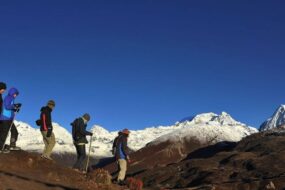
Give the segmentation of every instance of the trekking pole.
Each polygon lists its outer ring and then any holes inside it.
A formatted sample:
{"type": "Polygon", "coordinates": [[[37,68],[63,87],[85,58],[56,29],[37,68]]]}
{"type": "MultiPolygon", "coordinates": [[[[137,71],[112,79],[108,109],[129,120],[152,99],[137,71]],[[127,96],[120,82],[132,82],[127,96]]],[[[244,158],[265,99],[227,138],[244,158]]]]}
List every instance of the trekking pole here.
{"type": "Polygon", "coordinates": [[[92,139],[92,135],[90,138],[89,150],[87,159],[85,171],[87,175],[87,173],[89,164],[91,151],[92,139]]]}
{"type": "Polygon", "coordinates": [[[7,135],[5,139],[4,144],[2,148],[2,152],[5,148],[5,144],[6,145],[7,138],[9,134],[13,124],[14,124],[15,119],[17,114],[19,110],[19,109],[18,107],[14,113],[14,116],[11,124],[8,131],[7,135]]]}

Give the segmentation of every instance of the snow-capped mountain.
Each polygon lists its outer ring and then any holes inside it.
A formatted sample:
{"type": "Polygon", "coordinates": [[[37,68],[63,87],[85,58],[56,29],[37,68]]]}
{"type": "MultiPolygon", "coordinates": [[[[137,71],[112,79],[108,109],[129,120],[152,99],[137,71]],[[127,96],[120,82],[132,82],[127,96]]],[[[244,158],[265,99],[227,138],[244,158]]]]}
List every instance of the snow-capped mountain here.
{"type": "Polygon", "coordinates": [[[271,118],[270,118],[266,121],[260,126],[260,131],[264,131],[269,130],[276,128],[283,127],[281,126],[285,124],[285,105],[281,105],[275,112],[272,116],[271,118]]]}
{"type": "MultiPolygon", "coordinates": [[[[131,149],[138,150],[144,147],[149,143],[160,142],[165,140],[181,138],[193,136],[206,139],[216,136],[216,141],[228,140],[231,141],[239,141],[241,138],[258,131],[254,128],[249,127],[242,123],[236,121],[227,113],[224,112],[220,115],[212,113],[201,114],[188,121],[180,122],[170,126],[164,126],[152,127],[141,130],[131,130],[131,133],[128,144],[131,149]]],[[[111,132],[98,125],[94,125],[91,130],[95,134],[92,138],[92,143],[91,154],[100,157],[107,157],[112,156],[111,151],[114,138],[118,135],[118,131],[111,132]]],[[[18,143],[24,150],[40,152],[43,150],[44,146],[41,134],[39,129],[36,129],[25,123],[15,121],[19,131],[19,138],[18,143]]],[[[54,149],[55,153],[75,153],[75,148],[74,148],[71,134],[64,128],[54,122],[54,131],[57,143],[54,149]]]]}
{"type": "MultiPolygon", "coordinates": [[[[41,133],[39,129],[36,129],[25,123],[17,121],[15,121],[15,125],[17,126],[19,133],[18,141],[17,144],[23,149],[28,151],[41,152],[42,152],[43,148],[44,148],[43,139],[41,133]]],[[[54,151],[58,153],[71,153],[75,152],[75,148],[74,148],[71,135],[67,130],[56,123],[53,123],[54,131],[56,138],[56,146],[54,147],[54,151]]]]}
{"type": "Polygon", "coordinates": [[[180,141],[187,140],[191,138],[195,139],[203,144],[209,143],[211,144],[219,142],[224,141],[236,142],[249,135],[258,132],[257,128],[250,127],[244,124],[233,119],[230,115],[223,111],[222,114],[218,115],[214,113],[207,113],[198,115],[191,120],[176,124],[177,128],[178,129],[169,134],[164,135],[160,137],[153,141],[150,145],[159,143],[167,141],[180,141]]]}
{"type": "MultiPolygon", "coordinates": [[[[142,171],[150,170],[156,167],[165,167],[170,164],[176,163],[186,158],[191,153],[202,156],[205,147],[216,144],[216,145],[221,147],[230,144],[235,144],[235,142],[239,141],[243,138],[254,133],[258,132],[258,130],[235,120],[227,113],[224,112],[219,115],[214,113],[207,113],[198,115],[183,122],[177,122],[175,125],[163,128],[168,130],[166,134],[160,136],[146,145],[146,146],[130,155],[130,156],[133,161],[131,168],[133,173],[139,173],[142,171]]],[[[116,168],[115,164],[106,166],[109,171],[114,172],[116,168]]],[[[148,132],[147,135],[152,136],[152,132],[148,132]]]]}

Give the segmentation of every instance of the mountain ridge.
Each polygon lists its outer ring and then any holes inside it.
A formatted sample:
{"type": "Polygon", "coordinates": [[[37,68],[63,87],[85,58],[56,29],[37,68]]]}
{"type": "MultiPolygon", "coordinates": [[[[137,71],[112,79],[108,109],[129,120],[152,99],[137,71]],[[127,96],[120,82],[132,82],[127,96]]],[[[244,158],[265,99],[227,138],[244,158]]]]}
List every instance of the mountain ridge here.
{"type": "MultiPolygon", "coordinates": [[[[131,130],[131,134],[129,138],[129,144],[130,148],[136,151],[142,148],[165,135],[167,138],[167,134],[174,133],[179,130],[184,130],[194,125],[201,125],[213,126],[218,131],[225,129],[219,127],[227,126],[231,131],[231,127],[240,128],[240,131],[236,131],[239,133],[245,133],[241,130],[247,131],[246,134],[247,135],[251,132],[256,132],[253,128],[235,120],[226,112],[223,112],[219,115],[211,112],[197,115],[192,120],[188,120],[184,122],[177,122],[173,125],[165,126],[150,127],[140,130],[131,130]]],[[[91,131],[95,134],[92,138],[92,143],[91,154],[100,157],[112,157],[111,151],[114,138],[118,135],[118,131],[108,131],[103,127],[99,125],[92,125],[91,131]]],[[[28,124],[23,122],[15,121],[16,126],[18,126],[20,136],[18,143],[25,151],[41,152],[44,146],[42,141],[42,137],[40,133],[40,130],[32,127],[28,124]]],[[[56,138],[57,145],[55,147],[54,152],[59,153],[75,153],[75,149],[73,145],[73,141],[70,132],[56,123],[53,123],[54,127],[54,131],[56,138]]],[[[234,139],[234,141],[241,140],[238,138],[234,139]]]]}

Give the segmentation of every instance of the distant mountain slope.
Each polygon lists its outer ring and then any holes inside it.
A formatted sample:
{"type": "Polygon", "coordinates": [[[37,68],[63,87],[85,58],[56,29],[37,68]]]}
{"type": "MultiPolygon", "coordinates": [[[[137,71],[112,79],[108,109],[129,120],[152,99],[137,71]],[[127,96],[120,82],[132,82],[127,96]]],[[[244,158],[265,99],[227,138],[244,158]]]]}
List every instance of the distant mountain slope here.
{"type": "MultiPolygon", "coordinates": [[[[131,155],[133,162],[129,170],[132,173],[138,173],[148,169],[154,168],[158,166],[162,167],[174,163],[178,162],[187,157],[188,154],[200,148],[215,144],[219,142],[237,142],[250,135],[258,132],[258,130],[235,120],[227,113],[224,112],[220,115],[212,113],[207,113],[198,115],[190,121],[186,121],[181,123],[176,123],[174,130],[167,134],[161,136],[149,143],[143,148],[131,155]]],[[[111,173],[116,169],[116,165],[112,164],[106,167],[111,173]]]]}
{"type": "Polygon", "coordinates": [[[263,123],[260,127],[260,131],[264,131],[273,129],[283,127],[281,126],[285,124],[285,105],[281,105],[274,113],[271,118],[270,118],[263,123]]]}
{"type": "MultiPolygon", "coordinates": [[[[191,121],[178,122],[171,126],[162,126],[146,128],[142,130],[131,130],[131,134],[129,138],[129,147],[135,151],[141,149],[151,142],[157,139],[156,143],[172,137],[166,135],[170,134],[175,138],[184,138],[185,135],[189,137],[188,133],[198,136],[206,135],[208,139],[218,135],[217,139],[215,141],[227,140],[238,141],[243,137],[256,131],[255,129],[248,126],[235,120],[227,113],[224,112],[220,115],[212,113],[201,114],[196,116],[191,121]],[[207,130],[202,129],[203,125],[207,130]],[[223,134],[224,136],[219,135],[219,134],[223,134]],[[223,128],[219,127],[223,125],[223,128]]],[[[111,151],[114,138],[118,135],[118,131],[111,132],[98,125],[94,125],[91,130],[94,134],[91,152],[91,154],[100,157],[111,157],[111,151]]],[[[18,144],[25,150],[30,151],[41,152],[44,147],[41,134],[38,128],[36,129],[25,123],[15,121],[20,133],[18,144]]],[[[72,136],[67,130],[56,123],[54,123],[54,131],[57,143],[54,150],[57,154],[71,153],[75,153],[75,149],[73,145],[72,136]]]]}

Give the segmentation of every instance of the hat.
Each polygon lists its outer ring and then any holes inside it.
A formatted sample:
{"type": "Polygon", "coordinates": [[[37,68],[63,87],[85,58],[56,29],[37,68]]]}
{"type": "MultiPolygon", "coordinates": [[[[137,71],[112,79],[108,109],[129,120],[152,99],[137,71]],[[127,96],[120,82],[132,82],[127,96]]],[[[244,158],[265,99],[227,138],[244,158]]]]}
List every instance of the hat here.
{"type": "Polygon", "coordinates": [[[6,91],[7,87],[6,84],[2,82],[0,82],[0,90],[5,89],[6,91]]]}
{"type": "Polygon", "coordinates": [[[131,132],[127,129],[125,129],[120,132],[127,135],[131,134],[129,133],[131,132]]]}
{"type": "Polygon", "coordinates": [[[49,100],[47,104],[49,106],[50,105],[51,106],[55,106],[55,101],[53,100],[49,100]]]}
{"type": "Polygon", "coordinates": [[[87,113],[86,112],[83,116],[83,118],[87,120],[88,121],[90,121],[91,118],[89,114],[87,113]]]}

